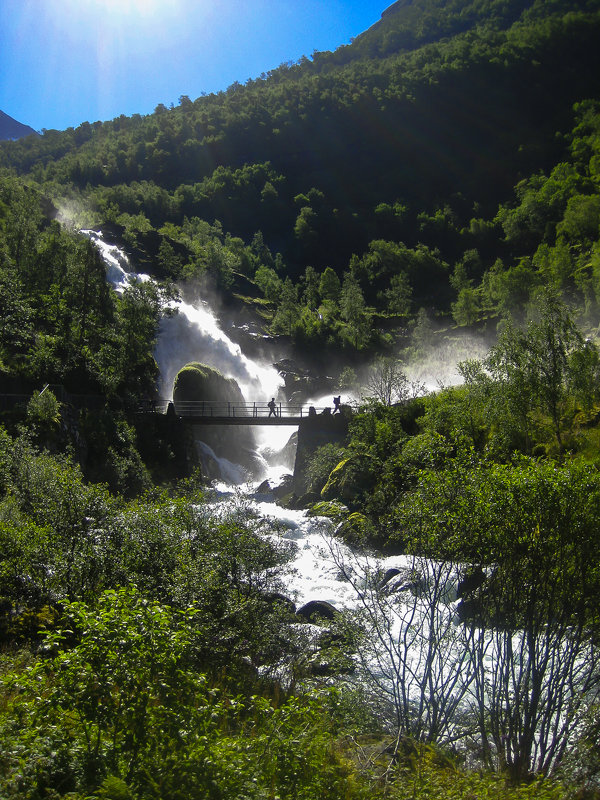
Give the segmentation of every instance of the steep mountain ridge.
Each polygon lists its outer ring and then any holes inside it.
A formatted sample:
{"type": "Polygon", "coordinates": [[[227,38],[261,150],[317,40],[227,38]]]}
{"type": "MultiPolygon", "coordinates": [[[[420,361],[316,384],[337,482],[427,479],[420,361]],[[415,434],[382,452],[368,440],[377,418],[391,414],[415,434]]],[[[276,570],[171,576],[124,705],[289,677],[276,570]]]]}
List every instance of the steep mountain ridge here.
{"type": "Polygon", "coordinates": [[[35,130],[29,126],[21,123],[0,110],[0,140],[10,140],[14,141],[32,134],[38,134],[35,130]]]}

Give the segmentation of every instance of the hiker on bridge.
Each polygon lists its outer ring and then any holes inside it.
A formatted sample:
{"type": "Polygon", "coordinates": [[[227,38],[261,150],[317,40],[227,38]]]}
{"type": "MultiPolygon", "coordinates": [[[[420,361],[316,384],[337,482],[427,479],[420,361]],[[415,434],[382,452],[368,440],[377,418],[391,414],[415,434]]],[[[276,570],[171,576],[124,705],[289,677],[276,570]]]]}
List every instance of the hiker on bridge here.
{"type": "Polygon", "coordinates": [[[269,417],[273,416],[277,417],[276,407],[276,403],[274,398],[272,398],[272,400],[268,403],[269,413],[269,417]]]}
{"type": "Polygon", "coordinates": [[[333,397],[333,403],[334,407],[333,414],[337,413],[335,412],[341,413],[341,407],[340,409],[341,400],[341,396],[336,396],[338,397],[333,397]]]}

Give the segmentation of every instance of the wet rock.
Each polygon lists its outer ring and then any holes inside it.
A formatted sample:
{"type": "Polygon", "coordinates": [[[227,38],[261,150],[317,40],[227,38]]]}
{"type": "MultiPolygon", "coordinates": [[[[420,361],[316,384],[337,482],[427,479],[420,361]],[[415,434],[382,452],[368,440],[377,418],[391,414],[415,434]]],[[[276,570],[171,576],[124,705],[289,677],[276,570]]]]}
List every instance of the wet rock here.
{"type": "Polygon", "coordinates": [[[296,611],[296,615],[305,619],[310,622],[313,622],[320,618],[328,620],[333,620],[338,612],[336,608],[330,603],[326,601],[317,600],[313,600],[306,603],[306,604],[296,611]]]}
{"type": "Polygon", "coordinates": [[[339,524],[335,531],[335,535],[340,537],[350,545],[359,545],[365,541],[369,525],[367,517],[359,512],[353,512],[339,524]]]}
{"type": "Polygon", "coordinates": [[[379,590],[384,587],[395,577],[401,573],[401,569],[394,567],[387,569],[378,585],[379,590]]]}
{"type": "Polygon", "coordinates": [[[348,509],[345,505],[336,502],[320,500],[320,496],[316,493],[309,493],[303,497],[307,499],[314,498],[308,512],[312,516],[323,516],[328,517],[334,520],[338,520],[344,518],[348,513],[348,509]]]}
{"type": "Polygon", "coordinates": [[[387,594],[409,591],[416,597],[420,596],[425,590],[427,586],[427,582],[421,574],[412,569],[398,569],[396,575],[390,576],[384,587],[387,594]]]}
{"type": "Polygon", "coordinates": [[[272,487],[272,491],[276,499],[282,498],[288,495],[292,492],[293,482],[293,476],[289,474],[282,476],[282,477],[277,485],[272,487]]]}

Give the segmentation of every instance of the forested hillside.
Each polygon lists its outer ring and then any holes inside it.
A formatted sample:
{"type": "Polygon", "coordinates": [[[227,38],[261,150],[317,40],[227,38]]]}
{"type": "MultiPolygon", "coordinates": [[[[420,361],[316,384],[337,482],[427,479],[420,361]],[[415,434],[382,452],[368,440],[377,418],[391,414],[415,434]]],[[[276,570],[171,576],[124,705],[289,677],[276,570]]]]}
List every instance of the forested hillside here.
{"type": "Polygon", "coordinates": [[[336,52],[316,53],[214,95],[180,98],[177,106],[0,144],[0,796],[16,800],[291,799],[499,800],[598,800],[599,788],[600,376],[600,0],[397,0],[373,27],[336,52]],[[335,524],[321,554],[356,601],[352,611],[300,618],[286,588],[296,541],[246,497],[220,507],[190,458],[184,423],[173,415],[146,413],[158,393],[155,343],[173,297],[209,292],[232,317],[240,311],[272,345],[363,398],[348,420],[347,439],[318,448],[307,459],[304,496],[280,491],[280,505],[335,524]],[[462,333],[486,335],[488,353],[459,363],[462,384],[428,392],[403,372],[433,350],[450,362],[446,343],[462,333]],[[113,291],[98,251],[80,229],[94,227],[127,249],[137,268],[155,278],[113,291]],[[376,559],[384,552],[401,565],[384,571],[376,559]]]}
{"type": "Polygon", "coordinates": [[[396,316],[397,326],[413,319],[421,307],[446,314],[453,310],[457,324],[470,324],[527,299],[536,285],[551,278],[587,305],[596,303],[590,267],[591,242],[597,238],[596,99],[599,93],[598,3],[572,2],[400,3],[391,7],[380,22],[348,46],[287,65],[221,93],[192,100],[181,96],[177,108],[158,107],[152,116],[121,118],[2,145],[0,164],[44,188],[65,214],[96,224],[116,223],[130,246],[139,248],[159,275],[190,280],[209,273],[219,286],[252,294],[239,274],[254,281],[258,292],[272,302],[273,329],[305,343],[330,342],[354,349],[382,343],[377,331],[385,317],[396,316]],[[571,267],[560,266],[567,252],[574,254],[571,267]]]}

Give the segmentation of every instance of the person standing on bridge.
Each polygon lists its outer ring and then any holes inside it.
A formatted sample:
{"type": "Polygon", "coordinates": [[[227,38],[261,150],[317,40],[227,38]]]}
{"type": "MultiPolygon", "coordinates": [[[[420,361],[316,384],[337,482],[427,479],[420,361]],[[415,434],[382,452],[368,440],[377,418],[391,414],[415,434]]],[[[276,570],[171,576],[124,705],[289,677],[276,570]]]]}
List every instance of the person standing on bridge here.
{"type": "Polygon", "coordinates": [[[273,416],[277,417],[276,407],[276,403],[274,398],[272,398],[272,400],[268,403],[269,413],[269,417],[273,416]]]}
{"type": "Polygon", "coordinates": [[[334,407],[333,414],[337,413],[335,412],[341,413],[340,405],[341,403],[341,396],[336,396],[338,397],[333,397],[333,403],[334,407]]]}

